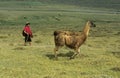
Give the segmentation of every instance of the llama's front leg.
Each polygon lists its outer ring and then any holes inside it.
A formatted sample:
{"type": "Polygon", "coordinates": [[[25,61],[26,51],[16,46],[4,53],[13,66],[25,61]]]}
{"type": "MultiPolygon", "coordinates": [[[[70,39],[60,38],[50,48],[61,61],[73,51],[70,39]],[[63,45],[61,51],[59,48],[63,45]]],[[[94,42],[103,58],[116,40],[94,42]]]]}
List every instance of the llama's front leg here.
{"type": "Polygon", "coordinates": [[[58,52],[59,47],[56,46],[54,49],[54,54],[56,59],[58,59],[57,54],[57,50],[58,52]]]}
{"type": "Polygon", "coordinates": [[[74,59],[76,56],[80,54],[80,50],[79,49],[75,49],[75,53],[70,57],[70,59],[74,59]]]}

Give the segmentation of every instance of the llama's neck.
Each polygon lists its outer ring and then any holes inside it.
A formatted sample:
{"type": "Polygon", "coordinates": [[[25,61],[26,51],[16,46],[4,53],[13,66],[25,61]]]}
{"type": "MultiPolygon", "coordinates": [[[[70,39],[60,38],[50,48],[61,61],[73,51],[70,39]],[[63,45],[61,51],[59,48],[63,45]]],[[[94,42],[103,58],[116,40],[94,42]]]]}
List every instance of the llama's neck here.
{"type": "Polygon", "coordinates": [[[88,36],[90,28],[90,26],[86,24],[86,25],[83,30],[83,33],[87,36],[88,36]]]}

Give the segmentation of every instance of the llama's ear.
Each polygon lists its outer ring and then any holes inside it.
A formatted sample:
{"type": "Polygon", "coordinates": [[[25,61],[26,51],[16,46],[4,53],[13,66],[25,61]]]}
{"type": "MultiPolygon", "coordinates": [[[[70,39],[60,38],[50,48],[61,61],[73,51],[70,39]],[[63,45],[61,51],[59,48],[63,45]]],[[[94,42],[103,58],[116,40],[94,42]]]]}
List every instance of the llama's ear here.
{"type": "Polygon", "coordinates": [[[90,22],[92,22],[92,20],[87,20],[90,22]]]}

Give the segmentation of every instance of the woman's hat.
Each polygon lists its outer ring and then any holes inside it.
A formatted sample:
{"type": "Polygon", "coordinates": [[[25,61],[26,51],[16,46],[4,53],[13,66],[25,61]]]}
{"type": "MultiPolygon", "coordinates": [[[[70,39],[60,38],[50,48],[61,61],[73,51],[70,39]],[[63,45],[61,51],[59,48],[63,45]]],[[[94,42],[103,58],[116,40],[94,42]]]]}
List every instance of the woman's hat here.
{"type": "Polygon", "coordinates": [[[31,23],[27,22],[26,22],[27,25],[31,23]]]}

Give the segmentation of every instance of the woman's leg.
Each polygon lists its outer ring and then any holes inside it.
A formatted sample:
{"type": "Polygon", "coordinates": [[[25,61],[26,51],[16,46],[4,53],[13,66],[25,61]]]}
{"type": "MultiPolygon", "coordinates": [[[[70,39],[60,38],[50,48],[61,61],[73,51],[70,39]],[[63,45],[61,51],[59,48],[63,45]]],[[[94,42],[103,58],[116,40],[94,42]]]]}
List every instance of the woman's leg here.
{"type": "Polygon", "coordinates": [[[25,41],[24,45],[26,46],[27,44],[29,35],[28,37],[27,33],[25,36],[25,41]]]}
{"type": "Polygon", "coordinates": [[[30,47],[31,45],[31,41],[32,43],[31,37],[29,34],[28,40],[30,47]]]}

